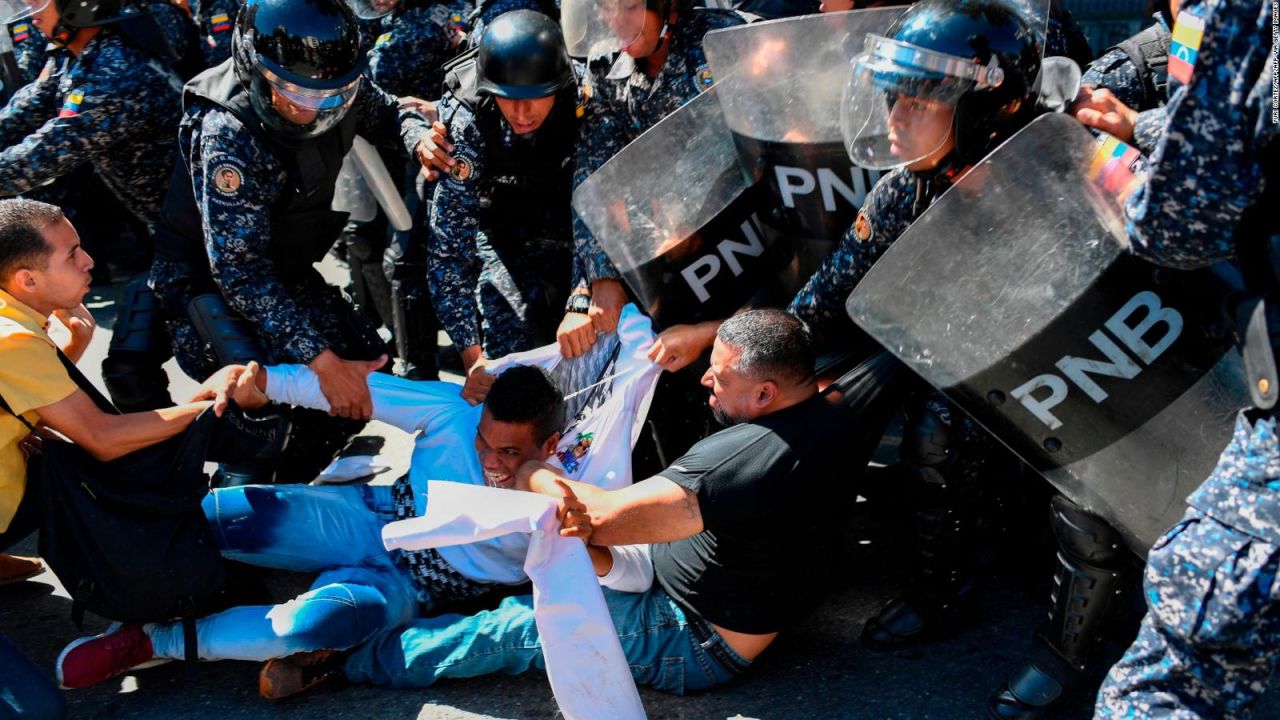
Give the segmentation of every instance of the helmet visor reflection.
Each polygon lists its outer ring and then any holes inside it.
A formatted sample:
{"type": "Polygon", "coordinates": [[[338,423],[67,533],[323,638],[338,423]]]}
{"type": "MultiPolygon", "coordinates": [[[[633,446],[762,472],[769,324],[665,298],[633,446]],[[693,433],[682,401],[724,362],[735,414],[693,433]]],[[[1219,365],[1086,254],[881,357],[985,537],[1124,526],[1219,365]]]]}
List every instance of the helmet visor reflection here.
{"type": "Polygon", "coordinates": [[[563,32],[570,55],[577,57],[595,58],[623,50],[642,35],[646,19],[646,0],[563,0],[561,14],[563,32]]]}
{"type": "Polygon", "coordinates": [[[0,22],[7,24],[29,17],[45,9],[49,5],[51,0],[0,0],[0,22]]]}
{"type": "Polygon", "coordinates": [[[349,105],[357,95],[361,81],[360,76],[343,87],[332,89],[320,89],[306,88],[284,80],[260,64],[256,69],[269,84],[274,92],[291,104],[301,109],[319,111],[336,109],[349,105]]]}
{"type": "Polygon", "coordinates": [[[952,137],[955,105],[962,95],[975,86],[977,71],[984,73],[988,70],[971,61],[931,51],[875,35],[868,35],[865,52],[855,58],[841,109],[841,130],[852,161],[863,167],[884,170],[911,165],[942,151],[952,137]]]}
{"type": "Polygon", "coordinates": [[[383,17],[394,11],[399,4],[400,0],[347,0],[347,5],[357,18],[368,20],[383,17]]]}

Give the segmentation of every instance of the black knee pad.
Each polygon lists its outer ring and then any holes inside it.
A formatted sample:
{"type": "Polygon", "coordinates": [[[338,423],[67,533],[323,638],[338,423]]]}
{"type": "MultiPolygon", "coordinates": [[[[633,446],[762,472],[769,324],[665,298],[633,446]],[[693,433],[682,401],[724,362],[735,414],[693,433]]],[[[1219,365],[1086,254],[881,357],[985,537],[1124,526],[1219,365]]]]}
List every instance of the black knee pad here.
{"type": "Polygon", "coordinates": [[[1100,566],[1112,566],[1128,557],[1121,534],[1102,518],[1085,510],[1062,495],[1055,495],[1050,502],[1050,524],[1055,537],[1062,551],[1081,561],[1100,566]]]}

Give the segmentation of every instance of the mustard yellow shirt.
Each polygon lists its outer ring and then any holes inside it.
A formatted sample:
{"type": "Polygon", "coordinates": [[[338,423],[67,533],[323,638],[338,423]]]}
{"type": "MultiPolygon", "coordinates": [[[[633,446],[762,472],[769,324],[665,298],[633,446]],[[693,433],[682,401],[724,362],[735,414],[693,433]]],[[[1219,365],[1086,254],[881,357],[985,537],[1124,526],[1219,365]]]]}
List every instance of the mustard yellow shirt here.
{"type": "MultiPolygon", "coordinates": [[[[77,388],[57,357],[55,344],[46,332],[50,321],[0,289],[0,392],[14,412],[20,414],[33,426],[40,420],[34,409],[50,405],[69,397],[77,388]]],[[[26,478],[26,462],[18,444],[28,433],[27,428],[10,414],[0,410],[0,532],[7,530],[25,492],[26,478]]]]}

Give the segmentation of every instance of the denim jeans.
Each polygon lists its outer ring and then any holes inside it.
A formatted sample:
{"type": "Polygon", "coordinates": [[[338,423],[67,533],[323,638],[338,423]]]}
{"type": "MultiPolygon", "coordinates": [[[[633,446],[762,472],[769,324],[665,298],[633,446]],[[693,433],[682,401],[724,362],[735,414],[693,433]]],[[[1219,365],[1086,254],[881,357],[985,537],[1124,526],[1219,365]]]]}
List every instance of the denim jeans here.
{"type": "MultiPolygon", "coordinates": [[[[343,668],[349,680],[401,687],[431,686],[439,678],[472,677],[500,672],[513,675],[544,667],[531,596],[506,597],[497,609],[470,616],[448,615],[416,620],[405,627],[383,633],[355,650],[343,668]]],[[[640,684],[678,695],[725,684],[749,665],[701,620],[687,618],[682,608],[664,591],[656,586],[643,593],[625,593],[604,589],[604,596],[635,681],[640,684]]]]}
{"type": "MultiPolygon", "coordinates": [[[[389,487],[363,486],[314,487],[295,485],[248,486],[215,489],[202,504],[224,557],[263,567],[320,574],[308,592],[276,606],[241,606],[197,620],[198,651],[201,659],[265,660],[304,651],[352,648],[380,631],[402,625],[417,615],[418,593],[396,557],[382,546],[381,527],[394,517],[389,487]]],[[[151,625],[149,634],[158,657],[182,658],[184,646],[181,623],[151,625]]]]}
{"type": "Polygon", "coordinates": [[[48,675],[28,659],[2,635],[0,635],[0,720],[50,720],[65,717],[65,708],[63,697],[48,675]]]}

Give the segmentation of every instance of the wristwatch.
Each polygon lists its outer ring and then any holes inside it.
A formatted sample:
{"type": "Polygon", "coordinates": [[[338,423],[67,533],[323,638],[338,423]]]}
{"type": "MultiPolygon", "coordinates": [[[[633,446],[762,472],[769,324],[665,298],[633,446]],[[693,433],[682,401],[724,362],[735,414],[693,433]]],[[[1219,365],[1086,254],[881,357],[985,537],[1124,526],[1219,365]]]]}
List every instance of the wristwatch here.
{"type": "Polygon", "coordinates": [[[587,314],[591,304],[591,296],[583,293],[575,293],[570,295],[566,304],[566,312],[571,313],[587,314]]]}

